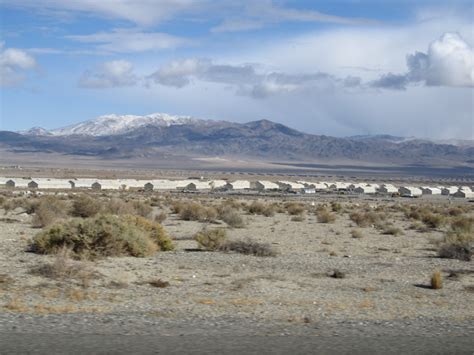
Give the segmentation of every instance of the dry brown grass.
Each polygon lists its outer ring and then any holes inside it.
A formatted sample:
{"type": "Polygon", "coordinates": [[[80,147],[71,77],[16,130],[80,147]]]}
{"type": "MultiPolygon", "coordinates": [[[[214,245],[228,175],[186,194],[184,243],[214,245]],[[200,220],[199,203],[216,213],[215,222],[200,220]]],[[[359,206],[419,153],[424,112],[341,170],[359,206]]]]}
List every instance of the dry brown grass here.
{"type": "Polygon", "coordinates": [[[13,312],[24,313],[28,312],[29,308],[25,304],[23,300],[17,297],[14,297],[7,303],[2,307],[7,310],[13,312]]]}
{"type": "Polygon", "coordinates": [[[442,280],[442,276],[440,271],[435,271],[432,276],[431,279],[431,288],[434,289],[441,289],[443,286],[442,280]]]}
{"type": "Polygon", "coordinates": [[[52,263],[47,263],[33,268],[29,271],[33,274],[52,279],[63,281],[68,281],[75,280],[79,281],[82,287],[89,287],[91,282],[97,275],[94,269],[89,265],[84,262],[73,260],[71,257],[71,251],[66,248],[60,249],[52,263]]]}
{"type": "Polygon", "coordinates": [[[351,233],[352,238],[359,239],[363,238],[363,234],[361,230],[359,229],[353,229],[352,228],[351,233]]]}

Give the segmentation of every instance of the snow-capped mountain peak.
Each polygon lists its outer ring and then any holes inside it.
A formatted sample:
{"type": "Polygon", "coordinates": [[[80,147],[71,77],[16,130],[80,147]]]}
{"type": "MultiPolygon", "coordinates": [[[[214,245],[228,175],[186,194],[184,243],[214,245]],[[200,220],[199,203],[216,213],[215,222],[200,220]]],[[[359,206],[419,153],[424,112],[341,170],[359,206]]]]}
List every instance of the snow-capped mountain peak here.
{"type": "Polygon", "coordinates": [[[98,118],[90,120],[66,127],[49,131],[54,135],[58,136],[75,135],[101,136],[121,134],[143,126],[168,127],[172,125],[197,124],[206,122],[189,116],[176,116],[163,113],[154,113],[142,116],[136,115],[122,115],[112,114],[100,116],[98,118]]]}

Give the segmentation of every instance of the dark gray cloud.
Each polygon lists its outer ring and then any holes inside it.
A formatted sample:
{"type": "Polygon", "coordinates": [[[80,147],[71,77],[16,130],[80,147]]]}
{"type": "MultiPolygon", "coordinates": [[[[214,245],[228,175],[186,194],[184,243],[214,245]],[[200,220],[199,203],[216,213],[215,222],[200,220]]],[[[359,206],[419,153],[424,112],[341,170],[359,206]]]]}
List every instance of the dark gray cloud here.
{"type": "Polygon", "coordinates": [[[233,87],[237,94],[258,98],[262,98],[283,93],[332,89],[336,87],[351,88],[361,84],[361,79],[356,77],[349,77],[341,79],[326,73],[319,72],[315,73],[285,73],[279,72],[259,73],[253,65],[247,64],[238,65],[224,64],[215,64],[209,59],[185,59],[168,63],[148,77],[157,84],[179,88],[190,84],[195,80],[222,84],[233,87]]]}

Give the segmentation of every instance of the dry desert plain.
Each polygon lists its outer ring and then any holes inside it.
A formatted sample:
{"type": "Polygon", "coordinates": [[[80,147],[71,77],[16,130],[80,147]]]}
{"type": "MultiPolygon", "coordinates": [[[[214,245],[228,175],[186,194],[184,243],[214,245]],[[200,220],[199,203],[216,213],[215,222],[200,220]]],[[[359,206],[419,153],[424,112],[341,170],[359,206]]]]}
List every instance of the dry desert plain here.
{"type": "Polygon", "coordinates": [[[472,337],[474,314],[474,267],[472,261],[439,257],[439,252],[457,222],[462,224],[464,236],[472,242],[474,205],[465,200],[425,197],[414,199],[336,195],[320,195],[305,197],[287,195],[261,196],[227,196],[222,194],[97,192],[22,197],[12,196],[11,191],[2,190],[0,213],[0,327],[2,331],[41,332],[42,326],[54,332],[71,332],[71,324],[85,332],[152,333],[158,330],[163,334],[170,333],[228,332],[246,334],[250,331],[262,334],[302,334],[319,335],[353,331],[351,327],[367,326],[367,333],[393,332],[390,327],[398,323],[398,332],[427,332],[444,336],[452,334],[472,337]],[[84,208],[83,220],[92,220],[106,213],[120,215],[118,219],[125,220],[129,214],[139,214],[152,223],[159,221],[172,241],[173,250],[154,252],[143,257],[123,256],[92,257],[57,248],[56,254],[33,253],[31,244],[35,236],[78,215],[77,208],[84,208]],[[212,248],[208,235],[211,230],[225,231],[225,240],[214,241],[228,246],[212,248]],[[441,288],[434,289],[430,279],[439,270],[441,278],[441,288]],[[199,245],[196,235],[202,231],[208,239],[199,245]],[[74,203],[82,198],[85,206],[74,203]],[[69,318],[67,325],[60,323],[69,318]]]}

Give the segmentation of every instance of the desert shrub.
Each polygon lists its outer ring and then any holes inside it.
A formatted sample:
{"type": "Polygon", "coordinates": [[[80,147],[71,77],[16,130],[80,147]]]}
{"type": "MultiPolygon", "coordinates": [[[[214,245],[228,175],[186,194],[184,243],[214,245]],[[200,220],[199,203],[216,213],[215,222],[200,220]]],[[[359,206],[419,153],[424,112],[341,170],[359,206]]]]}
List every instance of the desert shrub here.
{"type": "Polygon", "coordinates": [[[108,201],[103,204],[103,208],[102,210],[104,214],[119,215],[127,215],[134,214],[134,208],[128,203],[120,199],[114,198],[109,201],[108,201]]]}
{"type": "Polygon", "coordinates": [[[276,252],[269,243],[261,243],[249,240],[239,240],[237,241],[229,241],[224,243],[219,249],[222,251],[231,251],[247,255],[252,255],[262,257],[267,257],[276,256],[276,252]]]}
{"type": "Polygon", "coordinates": [[[444,224],[445,220],[444,216],[438,214],[427,212],[429,213],[422,213],[421,218],[422,222],[426,225],[431,228],[438,228],[444,224]]]}
{"type": "Polygon", "coordinates": [[[332,211],[337,213],[341,211],[342,209],[342,205],[339,203],[334,201],[332,202],[331,203],[331,209],[332,211]]]}
{"type": "Polygon", "coordinates": [[[227,234],[225,229],[220,228],[218,229],[204,229],[196,234],[194,237],[200,247],[206,250],[212,251],[219,250],[226,242],[227,238],[227,234]]]}
{"type": "Polygon", "coordinates": [[[65,217],[67,213],[68,208],[67,204],[63,201],[58,199],[53,196],[47,196],[43,198],[42,197],[38,205],[35,209],[35,213],[33,217],[32,223],[33,227],[37,228],[41,228],[47,226],[60,219],[65,217]]]}
{"type": "Polygon", "coordinates": [[[306,218],[304,214],[297,214],[299,215],[295,215],[291,217],[291,221],[298,222],[303,222],[306,218]]]}
{"type": "Polygon", "coordinates": [[[30,273],[44,277],[63,281],[66,280],[75,279],[80,280],[82,286],[88,286],[91,280],[96,274],[92,268],[81,261],[72,260],[70,250],[66,248],[60,249],[52,263],[48,263],[31,268],[30,273]]]}
{"type": "Polygon", "coordinates": [[[156,215],[154,220],[156,221],[154,222],[160,223],[160,224],[164,222],[167,219],[168,215],[164,212],[160,212],[160,213],[156,215]]]}
{"type": "Polygon", "coordinates": [[[185,204],[184,202],[180,201],[171,200],[169,204],[171,211],[174,214],[180,214],[182,209],[184,208],[185,204]]]}
{"type": "Polygon", "coordinates": [[[354,212],[350,214],[350,219],[356,223],[359,227],[367,227],[371,225],[374,225],[384,219],[382,215],[375,212],[370,211],[368,212],[354,212]]]}
{"type": "Polygon", "coordinates": [[[247,208],[247,210],[250,214],[263,215],[263,216],[270,217],[274,216],[275,212],[275,207],[272,205],[268,205],[259,201],[253,201],[247,208]]]}
{"type": "Polygon", "coordinates": [[[458,207],[452,207],[447,210],[447,214],[450,216],[454,217],[462,215],[464,212],[462,208],[458,207]]]}
{"type": "Polygon", "coordinates": [[[166,235],[160,225],[137,216],[130,216],[126,218],[109,215],[99,215],[92,218],[83,219],[77,218],[53,225],[35,236],[30,246],[31,251],[42,254],[56,253],[62,248],[68,248],[75,257],[94,258],[102,256],[129,256],[142,257],[151,255],[158,250],[169,250],[172,246],[172,242],[166,235]]]}
{"type": "Polygon", "coordinates": [[[72,205],[71,215],[75,217],[81,217],[83,218],[92,217],[98,214],[102,207],[100,201],[89,196],[84,194],[82,194],[74,198],[72,205]]]}
{"type": "Polygon", "coordinates": [[[153,210],[149,203],[148,203],[141,201],[134,201],[131,203],[134,211],[134,214],[143,217],[149,217],[153,210]]]}
{"type": "Polygon", "coordinates": [[[180,208],[179,215],[182,220],[193,221],[214,221],[217,217],[217,213],[216,208],[203,206],[200,204],[192,202],[193,203],[186,203],[180,208]]]}
{"type": "Polygon", "coordinates": [[[165,288],[170,286],[170,283],[167,281],[162,280],[158,278],[159,279],[156,279],[148,281],[148,284],[154,287],[161,288],[165,288]]]}
{"type": "Polygon", "coordinates": [[[354,238],[358,239],[363,238],[363,234],[361,230],[357,229],[353,229],[352,228],[351,233],[352,238],[354,238]]]}
{"type": "Polygon", "coordinates": [[[403,234],[403,232],[400,228],[392,226],[386,226],[383,230],[383,234],[390,235],[398,236],[403,234]]]}
{"type": "Polygon", "coordinates": [[[326,209],[319,209],[316,213],[317,221],[320,223],[334,223],[336,219],[336,216],[334,215],[335,214],[330,212],[326,209]]]}
{"type": "Polygon", "coordinates": [[[292,202],[288,202],[290,203],[285,204],[286,211],[287,211],[289,215],[293,215],[294,216],[303,214],[305,210],[304,206],[300,203],[292,202]]]}
{"type": "Polygon", "coordinates": [[[131,224],[146,232],[147,234],[154,242],[158,247],[160,251],[169,251],[174,249],[174,245],[171,239],[167,234],[163,227],[159,223],[153,222],[143,217],[134,215],[128,215],[124,217],[124,221],[131,224]]]}
{"type": "Polygon", "coordinates": [[[455,259],[463,261],[470,261],[472,258],[472,251],[470,247],[465,245],[451,244],[443,244],[438,251],[438,255],[440,258],[455,259]]]}
{"type": "Polygon", "coordinates": [[[335,269],[330,275],[330,277],[338,279],[342,279],[346,277],[345,273],[337,269],[335,269]]]}
{"type": "Polygon", "coordinates": [[[1,208],[7,199],[3,196],[0,195],[0,206],[1,208]]]}
{"type": "Polygon", "coordinates": [[[245,225],[244,221],[242,217],[237,210],[231,207],[227,207],[226,209],[220,209],[219,218],[226,223],[231,227],[236,228],[243,228],[245,225]]]}
{"type": "Polygon", "coordinates": [[[440,271],[435,271],[437,272],[434,272],[431,278],[431,288],[434,289],[440,289],[443,287],[442,282],[442,276],[440,271]]]}
{"type": "Polygon", "coordinates": [[[439,257],[469,261],[471,260],[473,253],[471,246],[474,241],[474,219],[463,217],[459,217],[452,221],[449,229],[444,236],[444,240],[439,249],[438,252],[439,257]]]}
{"type": "Polygon", "coordinates": [[[461,234],[459,233],[465,234],[463,233],[470,234],[474,234],[474,218],[464,217],[457,217],[452,220],[450,224],[450,229],[455,233],[461,234]]]}

